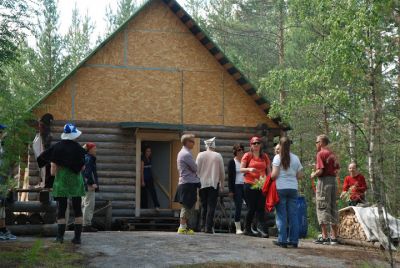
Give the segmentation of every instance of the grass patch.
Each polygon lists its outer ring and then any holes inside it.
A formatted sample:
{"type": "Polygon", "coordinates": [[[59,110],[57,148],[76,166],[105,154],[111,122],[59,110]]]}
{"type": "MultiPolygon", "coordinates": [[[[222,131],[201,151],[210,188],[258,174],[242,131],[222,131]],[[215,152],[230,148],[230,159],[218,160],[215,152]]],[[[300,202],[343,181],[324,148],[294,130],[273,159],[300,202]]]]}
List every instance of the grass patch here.
{"type": "Polygon", "coordinates": [[[12,242],[0,243],[0,258],[2,267],[19,267],[23,268],[36,267],[55,267],[59,268],[63,267],[85,267],[85,259],[82,254],[74,252],[73,245],[63,244],[53,244],[52,242],[40,240],[37,240],[33,242],[12,242]]]}

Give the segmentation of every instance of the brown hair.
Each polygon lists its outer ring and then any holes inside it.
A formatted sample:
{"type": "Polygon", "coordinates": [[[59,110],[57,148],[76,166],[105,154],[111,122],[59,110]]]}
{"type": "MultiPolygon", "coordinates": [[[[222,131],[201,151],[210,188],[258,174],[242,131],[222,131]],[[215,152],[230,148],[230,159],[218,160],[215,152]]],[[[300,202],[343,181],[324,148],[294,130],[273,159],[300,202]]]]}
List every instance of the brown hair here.
{"type": "Polygon", "coordinates": [[[280,143],[280,153],[281,165],[285,171],[286,170],[290,167],[290,142],[289,138],[285,137],[281,137],[280,140],[279,145],[280,143]]]}
{"type": "Polygon", "coordinates": [[[183,136],[182,134],[181,141],[182,145],[184,145],[185,147],[186,142],[191,139],[195,138],[195,135],[193,134],[184,134],[183,136]]]}
{"type": "Polygon", "coordinates": [[[239,149],[242,149],[244,152],[244,147],[240,142],[239,144],[235,144],[234,143],[233,148],[232,152],[233,150],[233,155],[236,156],[237,156],[237,153],[239,149]]]}
{"type": "Polygon", "coordinates": [[[324,145],[328,145],[330,142],[330,141],[327,135],[323,134],[322,134],[317,137],[324,145]]]}

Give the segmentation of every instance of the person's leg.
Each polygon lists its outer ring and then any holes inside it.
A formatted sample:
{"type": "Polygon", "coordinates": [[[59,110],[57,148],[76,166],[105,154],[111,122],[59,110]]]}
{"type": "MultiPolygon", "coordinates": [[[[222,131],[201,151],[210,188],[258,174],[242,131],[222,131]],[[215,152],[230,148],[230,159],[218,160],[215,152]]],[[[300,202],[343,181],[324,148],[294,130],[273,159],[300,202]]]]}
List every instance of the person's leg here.
{"type": "Polygon", "coordinates": [[[241,218],[241,213],[243,201],[243,184],[236,184],[235,187],[234,201],[235,205],[235,222],[240,222],[241,218]]]}
{"type": "Polygon", "coordinates": [[[200,230],[202,231],[206,231],[207,210],[208,206],[208,188],[203,188],[199,190],[199,195],[201,207],[201,211],[200,226],[200,230]]]}
{"type": "Polygon", "coordinates": [[[246,202],[248,209],[245,220],[245,234],[250,235],[252,235],[251,226],[256,210],[257,206],[257,197],[255,192],[256,191],[251,189],[251,185],[249,184],[244,184],[244,194],[246,201],[246,202]]]}
{"type": "Polygon", "coordinates": [[[287,202],[286,191],[284,190],[278,190],[279,202],[276,206],[276,223],[278,230],[278,243],[282,244],[283,245],[287,243],[287,210],[286,212],[287,202]]]}
{"type": "Polygon", "coordinates": [[[6,214],[4,205],[1,204],[2,200],[0,200],[0,240],[16,240],[16,236],[12,234],[11,233],[6,227],[6,214]]]}
{"type": "Polygon", "coordinates": [[[154,182],[153,180],[150,180],[147,184],[146,186],[150,194],[155,208],[159,208],[160,206],[156,191],[155,187],[154,182]]]}
{"type": "Polygon", "coordinates": [[[207,205],[207,215],[206,228],[206,232],[210,232],[209,233],[213,232],[214,223],[214,219],[215,211],[217,203],[218,197],[219,187],[218,185],[217,189],[210,187],[209,190],[207,205]]]}
{"type": "Polygon", "coordinates": [[[92,227],[92,222],[95,205],[95,192],[93,189],[92,191],[88,191],[83,199],[82,203],[84,204],[83,209],[83,228],[85,232],[94,232],[98,230],[92,227]]]}
{"type": "Polygon", "coordinates": [[[145,186],[143,187],[141,187],[141,208],[146,209],[148,208],[148,202],[147,187],[145,186]]]}
{"type": "Polygon", "coordinates": [[[260,236],[264,238],[265,238],[269,237],[265,219],[265,209],[266,197],[263,195],[261,190],[257,190],[257,201],[256,205],[257,205],[256,211],[257,219],[257,230],[260,236]]]}
{"type": "Polygon", "coordinates": [[[72,197],[72,205],[74,212],[75,217],[74,226],[74,238],[72,239],[72,243],[77,244],[81,244],[81,240],[82,224],[83,220],[82,213],[81,205],[82,201],[81,197],[72,197]]]}
{"type": "Polygon", "coordinates": [[[189,208],[182,204],[182,206],[180,216],[180,225],[177,232],[179,234],[190,234],[188,235],[194,234],[194,231],[188,228],[188,224],[189,220],[194,212],[195,208],[195,206],[192,207],[194,208],[189,208]]]}
{"type": "Polygon", "coordinates": [[[318,239],[314,242],[320,244],[325,243],[328,238],[327,228],[327,224],[329,220],[327,216],[327,207],[326,196],[328,188],[329,182],[323,177],[324,178],[319,178],[318,181],[316,193],[316,210],[317,214],[318,222],[321,227],[322,239],[318,239]]]}
{"type": "Polygon", "coordinates": [[[68,200],[67,197],[58,197],[56,198],[57,204],[57,219],[58,229],[57,233],[56,242],[63,243],[64,235],[66,227],[66,221],[65,216],[67,208],[67,204],[68,200]]]}
{"type": "Polygon", "coordinates": [[[298,218],[297,199],[298,194],[297,190],[293,189],[289,189],[288,191],[287,200],[288,217],[289,227],[289,244],[293,245],[293,246],[297,247],[299,238],[299,222],[298,218]]]}

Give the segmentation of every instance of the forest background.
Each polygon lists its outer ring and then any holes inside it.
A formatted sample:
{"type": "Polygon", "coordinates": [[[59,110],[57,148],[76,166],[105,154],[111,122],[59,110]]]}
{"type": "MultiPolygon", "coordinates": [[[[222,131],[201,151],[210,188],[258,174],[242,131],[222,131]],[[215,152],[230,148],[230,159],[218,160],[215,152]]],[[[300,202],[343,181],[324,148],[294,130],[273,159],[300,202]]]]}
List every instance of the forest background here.
{"type": "MultiPolygon", "coordinates": [[[[186,9],[222,50],[271,104],[270,116],[291,127],[288,135],[293,140],[292,151],[300,157],[308,178],[315,162],[315,141],[317,134],[326,133],[332,141],[330,146],[338,156],[341,166],[340,176],[342,183],[350,161],[356,161],[361,172],[368,180],[367,198],[372,203],[382,204],[393,215],[400,217],[400,86],[400,40],[399,36],[400,16],[400,5],[398,0],[375,1],[371,0],[290,0],[187,0],[184,5],[186,9]]],[[[133,14],[140,4],[132,0],[117,0],[117,8],[107,7],[105,19],[107,27],[105,36],[96,36],[97,44],[91,44],[95,25],[88,15],[76,5],[73,10],[68,32],[62,35],[59,30],[59,11],[56,0],[0,0],[0,123],[7,125],[7,136],[1,172],[6,177],[24,154],[32,133],[25,124],[30,115],[26,112],[33,104],[76,66],[97,45],[133,14]],[[33,36],[34,42],[27,42],[33,36]]],[[[311,180],[307,179],[300,182],[300,193],[307,197],[310,229],[317,228],[311,180]]]]}

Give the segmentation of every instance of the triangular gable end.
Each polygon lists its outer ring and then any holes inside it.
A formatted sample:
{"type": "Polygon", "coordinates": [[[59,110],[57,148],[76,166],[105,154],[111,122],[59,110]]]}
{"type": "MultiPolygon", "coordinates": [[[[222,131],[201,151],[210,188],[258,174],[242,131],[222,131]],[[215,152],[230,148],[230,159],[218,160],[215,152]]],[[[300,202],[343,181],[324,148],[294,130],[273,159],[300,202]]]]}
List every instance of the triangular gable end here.
{"type": "MultiPolygon", "coordinates": [[[[127,47],[120,47],[129,40],[129,44],[133,44],[133,48],[128,48],[133,51],[136,43],[140,47],[140,36],[136,34],[136,39],[128,39],[123,40],[126,34],[125,28],[129,28],[132,32],[131,24],[142,14],[146,13],[146,8],[153,4],[153,7],[162,3],[166,4],[169,8],[183,24],[196,38],[203,47],[207,49],[225,71],[226,75],[224,74],[222,78],[223,83],[229,84],[233,80],[241,87],[246,94],[250,96],[260,109],[267,113],[269,108],[269,105],[266,100],[256,94],[256,90],[251,84],[227,58],[222,52],[201,29],[181,6],[174,0],[149,0],[130,18],[101,44],[67,76],[54,87],[49,93],[33,106],[32,110],[37,110],[41,108],[37,107],[47,98],[67,98],[71,100],[71,103],[66,103],[74,108],[74,99],[77,88],[91,85],[87,83],[84,85],[78,82],[78,86],[69,80],[77,80],[84,75],[91,76],[87,70],[83,71],[87,66],[102,67],[101,64],[92,64],[100,61],[92,60],[101,54],[109,56],[108,62],[112,59],[118,59],[115,63],[113,61],[113,68],[121,68],[119,75],[124,72],[122,65],[127,65],[127,54],[129,54],[129,58],[133,58],[135,52],[127,51],[127,47]],[[62,94],[56,91],[59,89],[68,87],[68,84],[70,89],[66,91],[68,96],[57,96],[62,94]],[[118,51],[119,55],[115,55],[115,51],[118,51]],[[118,47],[118,49],[113,49],[113,47],[118,47]]],[[[176,80],[181,76],[182,81],[188,82],[184,86],[207,80],[215,80],[218,84],[220,77],[214,73],[202,74],[197,72],[195,76],[189,71],[180,73],[179,68],[174,68],[172,63],[171,75],[175,77],[164,77],[165,81],[169,79],[176,80]]],[[[273,121],[264,117],[270,127],[276,128],[277,126],[273,121]]],[[[153,73],[159,71],[156,67],[151,70],[147,67],[146,71],[153,71],[152,75],[158,76],[162,74],[153,73]]],[[[176,98],[184,98],[180,92],[176,92],[176,98]]],[[[182,123],[197,123],[184,120],[182,119],[182,123]]],[[[123,74],[124,77],[133,76],[130,74],[123,74]]],[[[170,87],[176,87],[180,85],[171,84],[170,87]]],[[[177,112],[173,117],[179,117],[177,112]]],[[[218,119],[213,124],[219,124],[218,119]]],[[[151,57],[146,58],[151,62],[151,57]]],[[[138,119],[132,116],[132,120],[138,119]]],[[[227,92],[224,94],[231,94],[231,92],[227,92]]],[[[222,99],[225,97],[222,92],[222,99]]],[[[204,65],[204,70],[208,67],[204,65]]],[[[81,98],[86,96],[81,94],[81,98]]],[[[153,121],[149,117],[148,121],[153,121]]],[[[175,124],[180,122],[171,122],[175,124]]],[[[155,16],[153,13],[149,15],[155,16]]],[[[167,36],[163,37],[167,40],[167,36]]],[[[140,70],[137,70],[139,75],[140,70]]],[[[99,72],[94,75],[99,75],[99,72]]],[[[115,88],[120,86],[113,86],[115,88]]]]}

